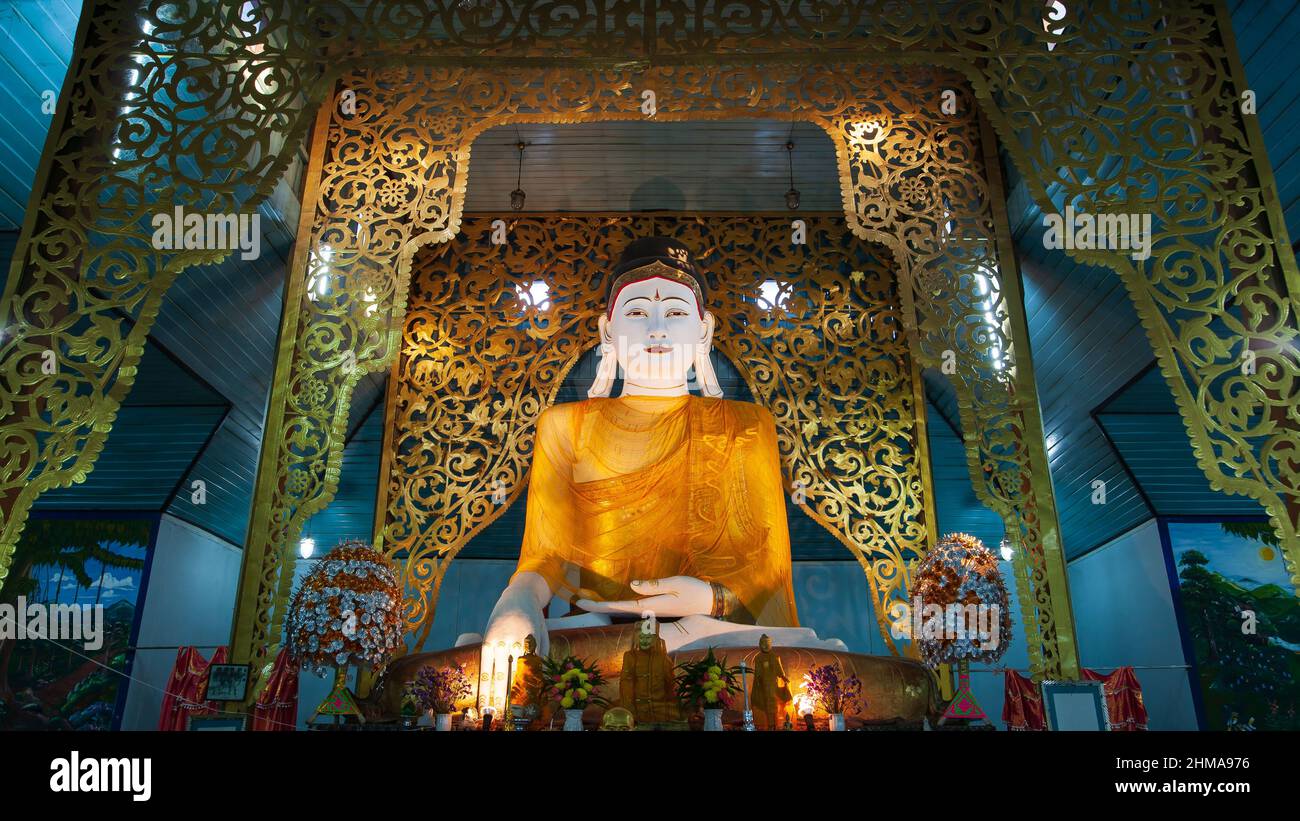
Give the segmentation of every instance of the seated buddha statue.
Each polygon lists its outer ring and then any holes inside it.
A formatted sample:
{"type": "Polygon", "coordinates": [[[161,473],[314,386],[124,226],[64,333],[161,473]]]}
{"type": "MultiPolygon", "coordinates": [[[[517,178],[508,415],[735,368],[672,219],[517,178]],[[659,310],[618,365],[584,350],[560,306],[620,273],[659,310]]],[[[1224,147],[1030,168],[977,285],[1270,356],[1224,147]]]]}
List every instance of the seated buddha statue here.
{"type": "Polygon", "coordinates": [[[706,281],[687,246],[673,239],[654,237],[632,241],[613,269],[605,313],[599,317],[600,361],[588,400],[549,407],[538,418],[527,500],[525,529],[517,568],[489,617],[483,648],[512,646],[531,633],[538,638],[540,653],[548,652],[548,629],[608,624],[614,619],[652,617],[661,622],[666,650],[755,645],[764,632],[778,645],[844,650],[839,640],[823,641],[798,623],[791,576],[791,555],[774,416],[757,404],[725,399],[709,358],[716,319],[705,307],[706,281]],[[543,613],[553,601],[570,605],[570,616],[548,619],[543,613]],[[623,380],[620,396],[608,396],[620,372],[623,380]],[[689,393],[692,368],[701,395],[689,393]]]}

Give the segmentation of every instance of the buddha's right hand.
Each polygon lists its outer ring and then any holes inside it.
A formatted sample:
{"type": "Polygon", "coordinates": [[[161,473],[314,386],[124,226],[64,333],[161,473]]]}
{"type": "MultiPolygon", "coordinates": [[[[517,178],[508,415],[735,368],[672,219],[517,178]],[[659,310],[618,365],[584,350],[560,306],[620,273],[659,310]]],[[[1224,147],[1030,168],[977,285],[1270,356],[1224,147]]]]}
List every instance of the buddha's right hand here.
{"type": "Polygon", "coordinates": [[[483,658],[488,664],[492,653],[501,652],[503,662],[505,654],[517,657],[521,654],[525,638],[530,634],[536,638],[538,655],[545,656],[550,648],[543,610],[552,594],[544,578],[538,574],[526,572],[517,574],[498,600],[489,618],[483,641],[483,658]]]}

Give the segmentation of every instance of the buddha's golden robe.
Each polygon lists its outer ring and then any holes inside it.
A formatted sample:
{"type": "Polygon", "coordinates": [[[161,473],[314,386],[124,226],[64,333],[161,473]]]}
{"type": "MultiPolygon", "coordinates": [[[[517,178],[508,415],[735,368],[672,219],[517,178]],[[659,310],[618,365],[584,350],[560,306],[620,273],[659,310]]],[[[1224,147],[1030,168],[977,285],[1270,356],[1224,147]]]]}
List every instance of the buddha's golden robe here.
{"type": "Polygon", "coordinates": [[[784,495],[774,420],[769,412],[754,404],[691,395],[667,398],[639,396],[589,400],[554,406],[539,417],[527,503],[525,532],[517,572],[541,573],[556,594],[602,601],[637,599],[629,582],[684,575],[727,586],[740,602],[730,621],[776,626],[797,626],[784,495]]]}

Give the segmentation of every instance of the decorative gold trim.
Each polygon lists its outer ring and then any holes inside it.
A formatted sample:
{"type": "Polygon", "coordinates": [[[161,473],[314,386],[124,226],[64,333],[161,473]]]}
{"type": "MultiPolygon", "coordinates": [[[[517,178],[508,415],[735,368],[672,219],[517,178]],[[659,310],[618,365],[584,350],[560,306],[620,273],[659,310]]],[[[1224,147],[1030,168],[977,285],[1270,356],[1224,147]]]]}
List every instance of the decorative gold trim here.
{"type": "Polygon", "coordinates": [[[1024,426],[1019,432],[1025,453],[1019,495],[1031,498],[1034,504],[1011,507],[1016,526],[1006,532],[1014,547],[1013,562],[1024,628],[1035,640],[1029,645],[1031,658],[1039,648],[1056,648],[1057,663],[1030,664],[1034,672],[1050,667],[1066,679],[1079,679],[1080,671],[1064,547],[1061,538],[1033,366],[1019,270],[1016,259],[1006,207],[1006,201],[996,149],[996,141],[985,117],[978,117],[985,170],[989,181],[991,214],[1001,283],[1005,298],[1006,318],[1015,366],[1013,398],[1024,426]]]}
{"type": "MultiPolygon", "coordinates": [[[[285,407],[292,382],[286,378],[297,351],[304,316],[299,308],[306,291],[306,275],[294,275],[305,269],[311,253],[311,230],[314,208],[320,197],[319,178],[325,161],[328,138],[329,106],[320,107],[311,138],[308,163],[303,178],[302,207],[286,277],[275,365],[275,377],[272,381],[248,531],[243,554],[230,642],[232,663],[251,663],[255,671],[276,654],[270,650],[280,641],[280,631],[271,629],[272,611],[284,617],[290,593],[282,579],[292,580],[292,569],[284,573],[285,560],[296,557],[294,546],[298,533],[290,537],[272,532],[281,520],[271,508],[275,484],[284,478],[278,468],[282,450],[293,441],[294,422],[273,411],[285,407]],[[273,636],[271,644],[261,644],[261,652],[255,655],[247,649],[273,636]]],[[[250,691],[255,691],[265,680],[259,678],[250,691]]]]}
{"type": "Polygon", "coordinates": [[[526,483],[535,418],[553,402],[565,375],[596,340],[596,321],[605,310],[609,264],[633,237],[673,236],[692,248],[710,271],[708,306],[718,320],[714,344],[742,374],[756,401],[773,411],[787,481],[804,511],[841,541],[864,566],[884,642],[893,646],[886,615],[892,604],[907,600],[902,563],[925,548],[923,489],[929,468],[914,437],[915,399],[910,358],[893,274],[878,255],[848,232],[842,217],[806,212],[807,246],[790,245],[789,216],[718,215],[474,215],[465,219],[462,237],[446,247],[426,248],[417,255],[396,386],[391,443],[394,459],[384,495],[390,501],[384,549],[404,567],[409,591],[407,621],[419,647],[431,625],[441,578],[462,547],[509,508],[526,483]],[[776,277],[789,282],[785,304],[774,314],[757,302],[761,283],[776,277]],[[543,308],[511,296],[545,272],[551,303],[543,308]],[[510,243],[496,247],[486,241],[497,218],[508,220],[510,243]],[[721,250],[748,248],[741,260],[721,250]]]}
{"type": "Polygon", "coordinates": [[[734,593],[724,585],[716,582],[710,582],[713,599],[713,603],[710,615],[715,618],[726,620],[738,608],[738,601],[734,593]]]}

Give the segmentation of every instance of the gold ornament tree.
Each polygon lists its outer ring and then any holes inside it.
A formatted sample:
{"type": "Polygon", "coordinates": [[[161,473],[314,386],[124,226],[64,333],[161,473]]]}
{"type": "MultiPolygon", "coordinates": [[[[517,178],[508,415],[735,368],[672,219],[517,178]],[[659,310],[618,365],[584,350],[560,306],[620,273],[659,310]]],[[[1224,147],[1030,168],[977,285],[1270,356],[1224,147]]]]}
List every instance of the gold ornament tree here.
{"type": "Polygon", "coordinates": [[[1280,538],[1293,582],[1300,584],[1296,451],[1300,429],[1294,406],[1300,279],[1222,3],[1122,0],[1070,2],[1060,19],[1046,20],[1042,1],[943,3],[657,0],[554,3],[440,0],[370,3],[223,0],[191,5],[101,0],[86,7],[4,294],[0,575],[38,494],[85,479],[134,378],[143,343],[168,286],[186,266],[219,259],[223,252],[155,250],[149,218],[158,211],[248,212],[267,195],[311,124],[315,123],[233,639],[235,660],[261,660],[279,637],[297,532],[335,491],[350,390],[362,373],[388,368],[400,337],[411,257],[417,248],[457,234],[471,139],[487,126],[516,120],[790,118],[820,124],[836,144],[849,228],[894,253],[922,366],[952,361],[974,487],[1009,525],[1034,673],[1059,678],[1077,674],[1064,565],[991,131],[995,131],[1041,209],[1153,216],[1152,256],[1140,263],[1115,250],[1071,250],[1072,257],[1117,271],[1141,318],[1211,486],[1260,500],[1280,538]]]}

